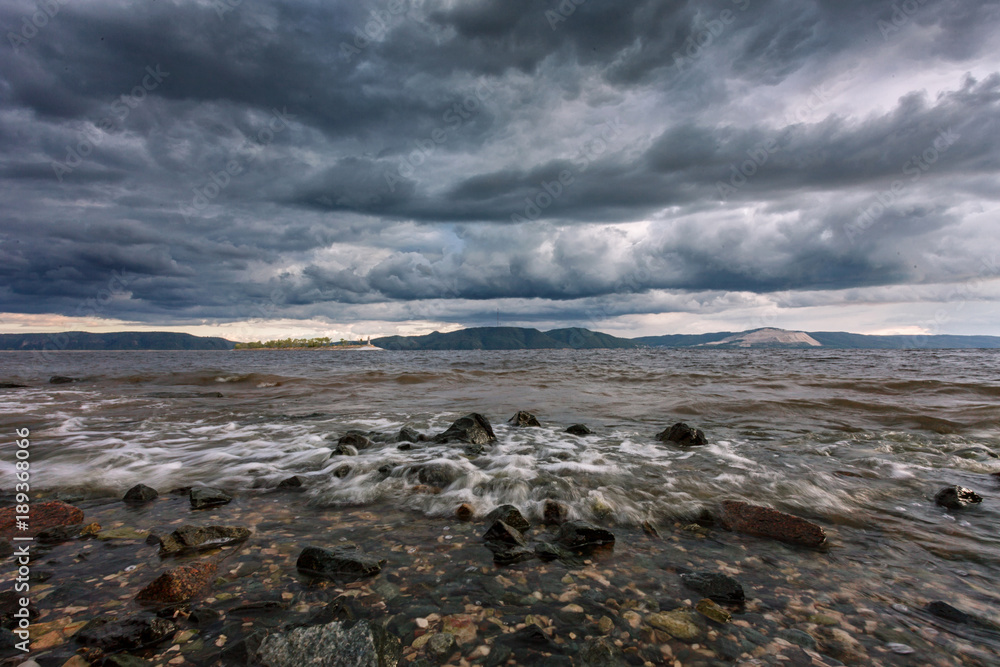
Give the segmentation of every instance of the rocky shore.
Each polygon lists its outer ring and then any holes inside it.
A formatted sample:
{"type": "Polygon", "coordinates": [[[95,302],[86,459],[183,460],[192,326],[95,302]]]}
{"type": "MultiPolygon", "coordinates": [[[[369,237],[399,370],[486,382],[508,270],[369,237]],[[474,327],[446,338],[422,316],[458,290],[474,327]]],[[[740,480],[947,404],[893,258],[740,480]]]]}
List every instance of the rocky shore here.
{"type": "MultiPolygon", "coordinates": [[[[312,506],[302,493],[309,484],[297,475],[255,492],[199,486],[162,492],[138,482],[120,498],[39,498],[32,504],[31,659],[14,649],[17,601],[11,589],[14,509],[0,509],[0,554],[8,564],[2,571],[0,665],[83,667],[90,665],[260,665],[268,667],[311,665],[699,665],[994,665],[1000,630],[981,609],[975,593],[934,584],[914,588],[901,573],[885,573],[875,559],[840,553],[840,528],[733,498],[722,498],[708,511],[665,525],[624,526],[572,518],[570,509],[555,497],[531,509],[504,504],[481,514],[467,502],[455,506],[453,518],[427,518],[390,505],[337,508],[312,506]]],[[[331,457],[345,460],[332,474],[351,475],[351,457],[377,444],[405,451],[429,443],[453,445],[455,458],[475,457],[498,441],[488,417],[472,412],[434,436],[404,428],[395,433],[348,431],[331,444],[331,457]]],[[[709,442],[704,431],[677,422],[649,439],[663,447],[703,447],[709,442]]],[[[956,486],[940,489],[932,502],[961,513],[984,500],[976,491],[956,486]]],[[[428,465],[417,472],[427,494],[437,494],[452,481],[443,466],[428,465]]],[[[520,411],[508,422],[515,428],[538,428],[538,418],[520,411]]],[[[574,423],[565,432],[584,438],[591,429],[574,423]]]]}

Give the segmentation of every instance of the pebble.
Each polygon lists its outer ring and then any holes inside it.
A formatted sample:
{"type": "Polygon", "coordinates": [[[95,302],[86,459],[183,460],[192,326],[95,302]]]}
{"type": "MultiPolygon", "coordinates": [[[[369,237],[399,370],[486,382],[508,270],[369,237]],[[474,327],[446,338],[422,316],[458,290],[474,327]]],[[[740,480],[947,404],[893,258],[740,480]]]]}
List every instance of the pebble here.
{"type": "Polygon", "coordinates": [[[915,651],[913,648],[905,644],[899,643],[889,643],[885,645],[888,649],[897,654],[906,655],[914,653],[915,651]]]}
{"type": "Polygon", "coordinates": [[[429,626],[429,621],[425,618],[415,618],[415,623],[418,628],[425,629],[429,626]]]}
{"type": "Polygon", "coordinates": [[[897,603],[892,605],[892,608],[896,611],[902,613],[909,613],[909,608],[905,605],[897,603]]]}

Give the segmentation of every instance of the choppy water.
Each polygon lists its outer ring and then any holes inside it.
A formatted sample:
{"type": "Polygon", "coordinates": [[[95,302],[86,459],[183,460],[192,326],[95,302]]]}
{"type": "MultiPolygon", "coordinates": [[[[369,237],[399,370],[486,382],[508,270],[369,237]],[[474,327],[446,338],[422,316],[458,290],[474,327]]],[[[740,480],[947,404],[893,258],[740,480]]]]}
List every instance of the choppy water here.
{"type": "MultiPolygon", "coordinates": [[[[94,498],[116,496],[140,481],[162,491],[202,483],[231,489],[250,499],[293,473],[306,480],[307,490],[297,498],[320,512],[341,506],[384,508],[446,519],[462,501],[471,503],[480,517],[500,503],[512,503],[536,518],[547,497],[566,501],[572,515],[633,532],[644,520],[664,527],[727,499],[744,499],[792,512],[822,524],[829,534],[829,585],[856,579],[860,562],[883,602],[940,599],[954,589],[960,606],[998,621],[1000,560],[1000,472],[1000,351],[747,351],[634,350],[621,351],[432,352],[118,352],[0,353],[0,382],[26,383],[27,388],[0,390],[5,451],[11,454],[15,426],[31,428],[33,483],[41,487],[94,498]],[[351,429],[391,433],[407,424],[430,436],[444,430],[455,419],[474,410],[491,419],[499,442],[476,457],[466,457],[461,446],[419,443],[409,452],[383,443],[352,457],[330,456],[337,438],[351,429]],[[682,420],[705,430],[710,444],[686,450],[654,441],[661,428],[682,420]],[[951,483],[973,488],[985,498],[981,506],[951,513],[933,505],[934,492],[951,483]],[[448,476],[440,493],[430,493],[418,475],[430,465],[448,476]],[[538,415],[543,428],[513,428],[505,420],[522,408],[538,415]],[[567,425],[583,422],[595,431],[584,438],[564,433],[567,425]],[[72,384],[49,385],[52,374],[81,378],[72,384]],[[345,478],[332,473],[345,462],[353,467],[345,478]]],[[[0,488],[13,484],[13,455],[0,459],[0,488]]],[[[985,645],[1000,650],[996,637],[985,645]]]]}

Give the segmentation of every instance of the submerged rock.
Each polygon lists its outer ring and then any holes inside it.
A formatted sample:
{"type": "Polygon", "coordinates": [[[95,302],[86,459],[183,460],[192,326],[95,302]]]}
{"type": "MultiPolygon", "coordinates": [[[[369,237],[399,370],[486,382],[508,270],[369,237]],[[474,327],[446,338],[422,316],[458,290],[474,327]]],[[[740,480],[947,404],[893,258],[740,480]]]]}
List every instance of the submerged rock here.
{"type": "Polygon", "coordinates": [[[177,529],[167,536],[159,539],[161,556],[185,553],[235,544],[247,539],[251,533],[248,529],[238,526],[194,526],[186,525],[177,529]]]}
{"type": "Polygon", "coordinates": [[[322,665],[326,667],[395,667],[401,655],[401,641],[368,621],[359,621],[350,626],[337,620],[326,624],[292,629],[288,632],[271,634],[263,638],[256,652],[256,661],[267,667],[304,667],[310,665],[322,665]]]}
{"type": "Polygon", "coordinates": [[[593,637],[585,643],[578,656],[578,663],[584,667],[616,667],[624,664],[628,664],[621,650],[609,639],[605,637],[593,637]]]}
{"type": "Polygon", "coordinates": [[[457,466],[449,463],[441,462],[431,462],[411,467],[408,472],[415,472],[418,481],[423,484],[444,488],[448,486],[464,474],[463,470],[457,466]]]}
{"type": "Polygon", "coordinates": [[[519,427],[541,427],[540,423],[534,415],[525,411],[519,411],[507,422],[510,424],[519,427]]]}
{"type": "Polygon", "coordinates": [[[346,543],[332,549],[328,549],[312,546],[306,547],[298,557],[296,565],[300,571],[310,576],[327,577],[343,576],[366,577],[378,574],[386,561],[366,554],[356,544],[346,543]]]}
{"type": "Polygon", "coordinates": [[[692,642],[700,636],[700,630],[689,612],[673,611],[671,612],[650,614],[645,620],[651,626],[667,633],[677,639],[688,642],[692,642]]]}
{"type": "Polygon", "coordinates": [[[135,614],[121,619],[113,618],[98,618],[91,621],[78,631],[74,637],[81,644],[108,652],[139,649],[157,644],[173,635],[179,628],[173,621],[148,614],[135,614]]]}
{"type": "Polygon", "coordinates": [[[681,574],[681,579],[685,586],[716,602],[733,603],[743,603],[746,598],[741,584],[735,579],[724,574],[708,572],[681,574]]]}
{"type": "Polygon", "coordinates": [[[478,413],[471,413],[454,422],[447,430],[434,438],[434,442],[441,443],[448,443],[457,442],[484,445],[494,442],[496,438],[489,421],[486,417],[478,413]]]}
{"type": "Polygon", "coordinates": [[[340,438],[337,442],[337,446],[349,446],[354,447],[356,451],[365,449],[373,445],[372,440],[365,435],[359,432],[351,431],[340,438]]]}
{"type": "Polygon", "coordinates": [[[333,456],[357,456],[359,452],[355,446],[348,444],[338,444],[331,450],[333,456]]]}
{"type": "Polygon", "coordinates": [[[12,506],[0,509],[0,537],[33,537],[46,530],[83,524],[84,512],[75,506],[57,500],[31,504],[27,530],[21,530],[17,528],[16,507],[12,506]]]}
{"type": "Polygon", "coordinates": [[[932,601],[925,606],[926,611],[935,616],[954,623],[966,624],[972,621],[974,617],[942,601],[932,601]]]}
{"type": "Polygon", "coordinates": [[[556,543],[572,549],[609,544],[614,544],[616,538],[610,531],[593,525],[587,522],[574,520],[563,523],[555,539],[556,543]]]}
{"type": "Polygon", "coordinates": [[[190,504],[195,509],[199,509],[227,504],[232,501],[232,496],[225,492],[219,489],[208,487],[195,487],[190,490],[189,495],[190,504]]]}
{"type": "Polygon", "coordinates": [[[825,531],[819,526],[801,518],[769,508],[738,501],[726,501],[722,503],[718,518],[723,527],[729,530],[810,547],[818,547],[826,541],[825,531]]]}
{"type": "Polygon", "coordinates": [[[344,464],[335,469],[332,474],[337,478],[343,478],[349,475],[352,469],[350,465],[344,464]]]}
{"type": "Polygon", "coordinates": [[[704,616],[709,619],[721,624],[728,623],[731,619],[731,614],[717,604],[712,600],[708,598],[703,598],[696,604],[695,609],[704,616]]]}
{"type": "Polygon", "coordinates": [[[143,603],[164,604],[178,604],[189,601],[209,585],[218,570],[215,562],[202,562],[183,565],[173,568],[162,574],[140,591],[136,596],[136,600],[143,603]]]}
{"type": "Polygon", "coordinates": [[[152,501],[158,497],[158,492],[154,489],[141,483],[134,486],[127,491],[123,498],[123,502],[130,504],[141,504],[152,501]]]}
{"type": "Polygon", "coordinates": [[[550,525],[558,525],[563,523],[567,520],[568,514],[568,507],[563,503],[553,500],[545,500],[543,506],[543,523],[550,525]]]}
{"type": "Polygon", "coordinates": [[[27,385],[17,383],[9,382],[0,382],[0,389],[26,388],[27,385]]]}
{"type": "Polygon", "coordinates": [[[521,532],[498,518],[484,534],[483,537],[487,544],[494,543],[510,545],[527,546],[527,542],[521,532]]]}
{"type": "Polygon", "coordinates": [[[705,445],[707,442],[704,432],[699,429],[694,428],[682,422],[675,424],[656,435],[656,439],[665,442],[672,442],[684,447],[705,445]]]}
{"type": "Polygon", "coordinates": [[[982,502],[982,497],[978,494],[971,490],[960,486],[951,486],[943,489],[935,495],[935,500],[936,504],[953,510],[962,509],[972,504],[977,504],[982,502]]]}
{"type": "Polygon", "coordinates": [[[82,379],[66,376],[55,375],[49,378],[49,384],[67,384],[71,383],[80,382],[82,379]]]}
{"type": "Polygon", "coordinates": [[[299,489],[303,487],[303,480],[298,476],[293,476],[280,481],[276,488],[282,490],[299,489]]]}
{"type": "Polygon", "coordinates": [[[501,521],[508,525],[520,531],[524,531],[530,528],[530,524],[515,506],[507,504],[497,507],[488,514],[486,518],[486,523],[492,523],[497,521],[501,521]]]}
{"type": "Polygon", "coordinates": [[[583,424],[574,424],[567,428],[565,432],[573,435],[580,436],[589,435],[593,433],[593,432],[590,428],[583,424]]]}

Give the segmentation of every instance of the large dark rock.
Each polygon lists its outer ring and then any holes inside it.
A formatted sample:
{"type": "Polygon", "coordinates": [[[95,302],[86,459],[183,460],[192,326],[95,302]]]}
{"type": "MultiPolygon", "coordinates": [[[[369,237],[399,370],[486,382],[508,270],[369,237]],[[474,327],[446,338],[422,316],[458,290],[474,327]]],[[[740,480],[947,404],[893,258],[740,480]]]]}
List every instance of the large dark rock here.
{"type": "Polygon", "coordinates": [[[405,426],[400,429],[400,430],[395,439],[396,443],[405,443],[403,442],[414,443],[424,441],[426,437],[411,427],[405,426]]]}
{"type": "Polygon", "coordinates": [[[568,507],[564,504],[555,500],[547,499],[543,505],[543,523],[550,525],[558,525],[563,523],[567,520],[568,514],[568,507]]]}
{"type": "Polygon", "coordinates": [[[152,501],[158,497],[158,492],[154,489],[143,484],[137,484],[127,491],[123,498],[124,502],[130,504],[141,504],[152,501]]]}
{"type": "Polygon", "coordinates": [[[818,547],[826,541],[825,531],[817,525],[798,517],[769,508],[738,501],[724,501],[721,506],[718,519],[725,529],[810,547],[818,547]]]}
{"type": "Polygon", "coordinates": [[[246,540],[252,534],[248,529],[238,526],[196,526],[184,525],[165,537],[159,539],[161,556],[188,553],[230,545],[246,540]]]}
{"type": "Polygon", "coordinates": [[[616,538],[610,531],[593,525],[587,522],[574,520],[563,523],[555,539],[558,544],[573,549],[610,544],[614,544],[616,538]]]}
{"type": "Polygon", "coordinates": [[[174,605],[190,601],[211,583],[217,571],[217,564],[213,562],[199,562],[175,567],[163,573],[140,591],[136,597],[137,601],[148,604],[165,605],[174,605]]]}
{"type": "Polygon", "coordinates": [[[972,504],[977,504],[982,502],[982,497],[978,494],[971,490],[960,486],[951,486],[943,489],[935,495],[935,500],[936,504],[953,510],[962,509],[972,504]]]}
{"type": "Polygon", "coordinates": [[[49,382],[51,384],[68,384],[82,381],[78,378],[76,378],[65,376],[56,375],[50,377],[49,382]]]}
{"type": "Polygon", "coordinates": [[[0,389],[26,388],[27,385],[17,383],[9,382],[0,382],[0,389]]]}
{"type": "Polygon", "coordinates": [[[494,543],[523,546],[528,545],[520,531],[500,520],[496,520],[482,537],[488,544],[494,543]]]}
{"type": "Polygon", "coordinates": [[[349,625],[336,621],[327,624],[296,628],[286,632],[267,635],[261,642],[256,652],[256,661],[265,667],[303,667],[307,665],[323,665],[327,667],[396,667],[402,653],[400,639],[389,634],[377,624],[362,621],[349,625]]]}
{"type": "Polygon", "coordinates": [[[351,446],[358,450],[362,450],[371,447],[373,443],[371,439],[364,434],[354,431],[350,431],[338,440],[337,445],[344,446],[351,446]]]}
{"type": "Polygon", "coordinates": [[[524,531],[530,528],[530,524],[515,506],[507,504],[497,507],[488,514],[485,519],[486,523],[492,523],[499,520],[520,531],[524,531]]]}
{"type": "Polygon", "coordinates": [[[746,598],[741,584],[735,579],[724,574],[708,572],[696,572],[681,575],[681,579],[685,586],[716,602],[731,603],[743,603],[746,598]]]}
{"type": "Polygon", "coordinates": [[[136,614],[119,619],[115,618],[99,618],[91,621],[76,633],[75,638],[81,644],[99,649],[106,652],[133,650],[155,645],[169,638],[179,629],[173,621],[152,615],[136,614]]]}
{"type": "Polygon", "coordinates": [[[190,490],[189,495],[190,504],[195,509],[201,509],[226,504],[232,501],[232,496],[222,490],[208,487],[195,487],[190,490]]]}
{"type": "Polygon", "coordinates": [[[303,486],[303,480],[298,476],[292,476],[280,481],[276,488],[280,490],[286,490],[301,489],[303,486]]]}
{"type": "Polygon", "coordinates": [[[448,486],[464,474],[463,470],[457,466],[443,462],[431,462],[411,467],[408,472],[415,472],[418,481],[422,484],[443,488],[448,486]]]}
{"type": "Polygon", "coordinates": [[[583,424],[574,424],[567,428],[565,432],[571,434],[578,436],[583,436],[592,434],[593,432],[590,428],[583,424]]]}
{"type": "Polygon", "coordinates": [[[454,422],[447,430],[434,438],[434,442],[441,443],[448,443],[457,442],[484,445],[495,441],[496,439],[489,420],[484,416],[478,413],[471,413],[454,422]]]}
{"type": "Polygon", "coordinates": [[[297,568],[305,574],[318,577],[336,577],[340,576],[361,577],[372,576],[380,572],[386,560],[376,558],[365,553],[356,545],[349,542],[331,549],[327,549],[313,546],[306,547],[297,558],[297,568]]]}
{"type": "Polygon", "coordinates": [[[355,446],[348,444],[337,444],[331,451],[333,456],[357,456],[359,452],[355,446]]]}
{"type": "Polygon", "coordinates": [[[57,500],[30,504],[28,530],[20,530],[17,525],[17,517],[16,507],[7,507],[0,510],[0,537],[33,537],[46,530],[56,528],[79,525],[83,522],[84,512],[78,508],[57,500]]]}
{"type": "Polygon", "coordinates": [[[665,442],[671,442],[685,447],[705,445],[707,442],[704,432],[699,429],[694,428],[684,423],[677,423],[672,426],[657,434],[655,439],[665,442]]]}
{"type": "Polygon", "coordinates": [[[974,617],[942,601],[932,601],[926,605],[926,610],[931,614],[937,617],[951,622],[965,624],[975,619],[974,617]]]}
{"type": "Polygon", "coordinates": [[[534,415],[525,411],[519,411],[507,422],[510,424],[519,427],[541,427],[540,423],[534,415]]]}

